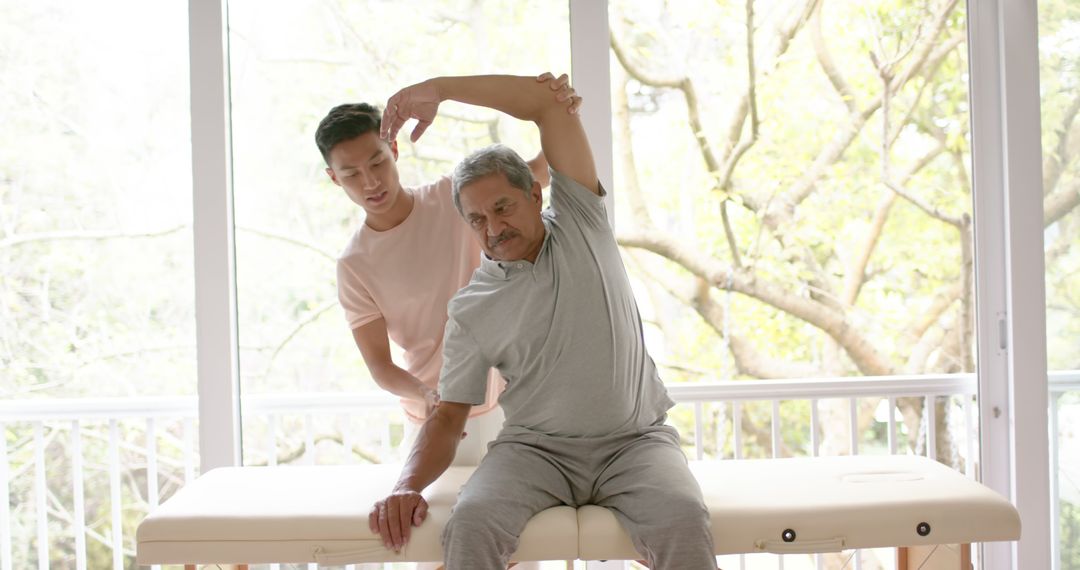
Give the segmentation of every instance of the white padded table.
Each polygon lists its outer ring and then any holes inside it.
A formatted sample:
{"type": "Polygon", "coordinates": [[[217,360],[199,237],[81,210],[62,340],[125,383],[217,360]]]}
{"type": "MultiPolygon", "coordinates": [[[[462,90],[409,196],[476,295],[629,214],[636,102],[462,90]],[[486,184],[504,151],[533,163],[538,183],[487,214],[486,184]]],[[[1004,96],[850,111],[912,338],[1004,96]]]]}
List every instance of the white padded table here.
{"type": "MultiPolygon", "coordinates": [[[[857,548],[950,544],[1013,540],[1020,538],[1019,514],[1008,501],[981,484],[926,458],[907,456],[838,457],[692,462],[690,466],[701,484],[711,515],[716,554],[767,552],[826,552],[857,548]]],[[[380,539],[368,530],[367,515],[372,503],[388,494],[401,470],[399,465],[216,468],[186,486],[147,517],[137,530],[137,562],[141,564],[346,563],[442,560],[439,537],[459,490],[473,468],[453,467],[423,493],[430,503],[428,518],[399,555],[384,548],[380,539]]],[[[612,514],[597,506],[577,508],[557,507],[537,514],[523,532],[515,560],[641,559],[612,514]]]]}

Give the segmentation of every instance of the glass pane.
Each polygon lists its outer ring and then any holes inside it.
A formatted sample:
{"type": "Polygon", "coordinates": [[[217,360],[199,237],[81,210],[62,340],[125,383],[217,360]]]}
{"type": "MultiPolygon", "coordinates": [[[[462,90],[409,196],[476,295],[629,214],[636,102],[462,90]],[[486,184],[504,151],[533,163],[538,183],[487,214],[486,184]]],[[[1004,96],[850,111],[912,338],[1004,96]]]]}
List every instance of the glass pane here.
{"type": "Polygon", "coordinates": [[[120,0],[84,3],[51,1],[0,3],[0,117],[0,403],[1,459],[11,477],[0,486],[11,491],[0,507],[10,510],[10,528],[0,529],[12,542],[12,551],[0,553],[14,568],[53,567],[74,568],[80,558],[91,568],[134,566],[134,528],[152,506],[169,496],[197,464],[194,412],[195,366],[187,3],[120,0]],[[35,484],[45,484],[47,497],[35,493],[35,484]],[[113,484],[122,504],[111,503],[113,484]],[[34,467],[39,456],[44,470],[34,467]]]}
{"type": "MultiPolygon", "coordinates": [[[[953,383],[975,372],[973,317],[971,191],[965,4],[961,2],[728,2],[658,3],[645,0],[611,1],[616,223],[627,264],[640,287],[639,300],[650,324],[646,337],[668,383],[931,374],[953,383]]],[[[922,398],[899,398],[892,409],[882,396],[820,401],[820,453],[888,453],[890,414],[896,423],[898,452],[935,453],[938,459],[963,470],[972,456],[964,399],[947,394],[932,399],[933,415],[922,398]]],[[[809,454],[810,407],[805,400],[781,405],[783,454],[809,454]]],[[[771,406],[765,401],[742,409],[748,456],[772,454],[769,433],[771,406]]],[[[689,415],[675,414],[684,433],[691,432],[689,415]]],[[[807,384],[808,393],[823,383],[807,384]]]]}
{"type": "Polygon", "coordinates": [[[1052,411],[1051,442],[1052,477],[1056,494],[1054,507],[1059,569],[1080,570],[1080,441],[1076,438],[1080,430],[1080,238],[1080,121],[1076,121],[1080,103],[1080,3],[1067,0],[1039,1],[1039,38],[1044,197],[1044,232],[1046,275],[1048,363],[1052,411]]]}
{"type": "MultiPolygon", "coordinates": [[[[367,102],[381,106],[397,89],[432,76],[477,73],[537,74],[543,71],[569,72],[568,3],[537,0],[510,3],[455,0],[416,2],[306,0],[270,6],[250,0],[229,2],[240,352],[245,464],[326,463],[392,459],[402,435],[403,415],[394,397],[385,396],[375,408],[364,405],[367,395],[383,394],[370,378],[337,301],[335,260],[363,221],[362,210],[328,179],[313,137],[318,122],[333,106],[347,102],[367,102]]],[[[491,112],[447,103],[440,107],[440,118],[417,145],[408,144],[406,136],[398,137],[401,155],[397,165],[404,186],[425,183],[449,172],[466,151],[500,140],[529,157],[540,149],[534,126],[491,112]]]]}

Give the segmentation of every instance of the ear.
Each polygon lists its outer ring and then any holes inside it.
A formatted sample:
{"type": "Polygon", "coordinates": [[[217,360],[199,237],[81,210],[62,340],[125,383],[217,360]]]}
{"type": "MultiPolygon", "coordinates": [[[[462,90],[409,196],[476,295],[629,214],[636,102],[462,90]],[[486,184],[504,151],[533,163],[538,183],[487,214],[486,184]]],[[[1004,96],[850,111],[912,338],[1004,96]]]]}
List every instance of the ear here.
{"type": "Polygon", "coordinates": [[[390,141],[389,146],[391,152],[394,160],[397,161],[399,156],[398,144],[396,140],[392,140],[394,141],[390,141]]]}
{"type": "Polygon", "coordinates": [[[335,173],[332,168],[326,167],[325,171],[328,176],[332,181],[335,185],[341,186],[341,184],[337,178],[335,173]]]}
{"type": "Polygon", "coordinates": [[[534,180],[530,193],[531,198],[539,205],[542,204],[542,187],[539,181],[534,180]]]}

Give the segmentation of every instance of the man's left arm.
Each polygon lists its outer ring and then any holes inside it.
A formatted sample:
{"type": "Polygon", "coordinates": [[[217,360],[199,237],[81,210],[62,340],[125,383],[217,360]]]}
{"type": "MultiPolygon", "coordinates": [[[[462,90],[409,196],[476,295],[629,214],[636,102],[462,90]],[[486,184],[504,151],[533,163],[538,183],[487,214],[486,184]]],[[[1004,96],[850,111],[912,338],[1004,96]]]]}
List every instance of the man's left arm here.
{"type": "Polygon", "coordinates": [[[520,119],[534,122],[539,128],[543,153],[552,168],[580,184],[595,194],[601,194],[594,159],[580,118],[576,112],[569,112],[566,103],[551,94],[567,88],[568,78],[564,75],[556,78],[546,73],[538,77],[505,76],[497,75],[434,78],[403,89],[389,99],[382,119],[382,134],[391,141],[407,120],[416,119],[418,123],[410,137],[415,142],[435,119],[441,101],[450,100],[495,109],[520,119]]]}

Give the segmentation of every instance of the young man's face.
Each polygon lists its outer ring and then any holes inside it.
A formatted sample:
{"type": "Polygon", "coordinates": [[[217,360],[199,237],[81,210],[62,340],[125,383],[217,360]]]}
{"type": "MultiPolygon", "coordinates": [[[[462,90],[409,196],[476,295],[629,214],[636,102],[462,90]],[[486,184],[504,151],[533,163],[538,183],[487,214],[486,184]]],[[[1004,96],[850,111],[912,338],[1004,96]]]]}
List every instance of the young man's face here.
{"type": "Polygon", "coordinates": [[[329,154],[329,167],[325,170],[335,184],[343,188],[348,196],[365,210],[369,217],[385,215],[393,210],[401,194],[401,189],[396,163],[398,155],[396,142],[388,143],[380,138],[377,131],[372,131],[355,138],[339,143],[332,148],[329,154]]]}
{"type": "Polygon", "coordinates": [[[504,174],[496,173],[479,179],[462,188],[459,197],[463,215],[485,253],[493,260],[510,261],[523,259],[534,262],[541,248],[545,232],[541,217],[542,198],[540,184],[536,181],[528,194],[511,185],[504,174]]]}

